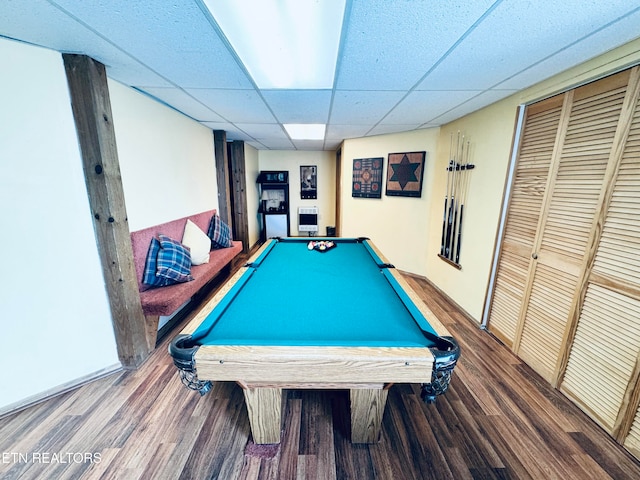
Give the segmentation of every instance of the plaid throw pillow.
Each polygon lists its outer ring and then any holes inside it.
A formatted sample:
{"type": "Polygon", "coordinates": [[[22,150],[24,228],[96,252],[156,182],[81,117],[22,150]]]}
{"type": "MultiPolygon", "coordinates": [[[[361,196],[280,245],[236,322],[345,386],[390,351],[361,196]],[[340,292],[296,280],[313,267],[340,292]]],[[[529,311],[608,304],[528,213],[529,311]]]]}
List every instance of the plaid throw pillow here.
{"type": "Polygon", "coordinates": [[[142,283],[154,287],[161,287],[192,280],[194,279],[190,274],[191,263],[189,250],[177,242],[163,235],[159,235],[160,240],[152,238],[145,263],[145,268],[143,274],[142,283]]]}
{"type": "Polygon", "coordinates": [[[178,242],[164,235],[160,234],[158,236],[161,247],[157,257],[157,267],[156,276],[162,277],[179,283],[194,280],[190,274],[191,270],[191,258],[189,249],[178,242]]]}
{"type": "Polygon", "coordinates": [[[216,214],[212,218],[209,226],[208,235],[212,242],[212,248],[214,249],[231,247],[233,245],[232,240],[232,234],[228,225],[216,214]]]}
{"type": "Polygon", "coordinates": [[[145,266],[143,274],[142,283],[150,286],[157,287],[166,286],[176,282],[164,277],[160,277],[156,275],[157,269],[157,258],[161,248],[160,242],[156,238],[152,238],[145,262],[145,266]]]}

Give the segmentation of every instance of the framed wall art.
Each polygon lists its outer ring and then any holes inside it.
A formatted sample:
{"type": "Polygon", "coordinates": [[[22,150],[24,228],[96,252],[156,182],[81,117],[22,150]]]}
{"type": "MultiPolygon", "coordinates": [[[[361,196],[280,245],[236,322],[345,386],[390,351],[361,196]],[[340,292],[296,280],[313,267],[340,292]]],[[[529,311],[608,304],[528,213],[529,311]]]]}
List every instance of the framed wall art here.
{"type": "Polygon", "coordinates": [[[301,193],[301,199],[317,199],[317,166],[313,165],[314,166],[301,166],[300,169],[301,193]]]}
{"type": "Polygon", "coordinates": [[[426,151],[419,152],[397,153],[388,154],[388,164],[386,188],[386,196],[421,197],[421,191],[424,172],[426,151]]]}
{"type": "Polygon", "coordinates": [[[381,198],[382,183],[383,157],[354,159],[353,164],[352,193],[352,197],[369,198],[381,198]]]}

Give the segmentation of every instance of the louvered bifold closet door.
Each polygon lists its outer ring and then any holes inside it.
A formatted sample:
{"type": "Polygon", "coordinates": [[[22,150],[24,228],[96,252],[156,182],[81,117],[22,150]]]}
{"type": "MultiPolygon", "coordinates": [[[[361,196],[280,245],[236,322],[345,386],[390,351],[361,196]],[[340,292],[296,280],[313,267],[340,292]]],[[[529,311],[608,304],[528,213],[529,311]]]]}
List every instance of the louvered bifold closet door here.
{"type": "Polygon", "coordinates": [[[550,200],[542,220],[542,235],[539,249],[534,253],[535,263],[531,292],[519,342],[515,349],[516,353],[545,379],[555,384],[557,372],[556,368],[569,318],[572,311],[572,301],[582,273],[607,167],[625,95],[628,73],[623,73],[573,90],[573,100],[563,141],[556,175],[549,196],[550,200]]]}
{"type": "Polygon", "coordinates": [[[624,445],[632,454],[638,458],[640,458],[640,407],[636,413],[634,421],[631,430],[625,440],[624,445]]]}
{"type": "MultiPolygon", "coordinates": [[[[610,178],[605,179],[605,185],[610,184],[604,200],[603,225],[598,237],[594,260],[588,273],[584,299],[562,383],[560,388],[605,429],[616,437],[621,427],[623,440],[638,409],[638,396],[636,392],[639,371],[640,333],[640,140],[639,75],[636,67],[632,72],[628,90],[631,104],[626,122],[628,133],[620,138],[621,154],[612,168],[610,178]]],[[[636,421],[628,442],[637,444],[639,427],[636,421]]]]}
{"type": "Polygon", "coordinates": [[[506,220],[499,263],[497,269],[488,325],[489,330],[507,345],[512,347],[514,340],[528,278],[529,267],[539,221],[562,108],[563,96],[558,96],[527,107],[506,220]]]}

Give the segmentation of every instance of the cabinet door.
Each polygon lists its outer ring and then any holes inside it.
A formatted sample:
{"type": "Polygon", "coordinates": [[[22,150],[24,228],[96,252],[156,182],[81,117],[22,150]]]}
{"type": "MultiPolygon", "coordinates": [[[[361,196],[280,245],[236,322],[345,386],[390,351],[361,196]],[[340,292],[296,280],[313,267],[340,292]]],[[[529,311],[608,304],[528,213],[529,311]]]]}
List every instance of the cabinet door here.
{"type": "Polygon", "coordinates": [[[640,408],[638,408],[635,417],[633,424],[629,433],[624,442],[624,446],[634,455],[638,458],[640,458],[640,408]]]}
{"type": "Polygon", "coordinates": [[[631,452],[638,455],[640,447],[640,265],[640,67],[636,67],[566,93],[559,116],[553,150],[549,158],[550,130],[543,134],[531,128],[537,119],[558,114],[551,108],[528,114],[519,153],[511,203],[508,211],[489,318],[489,330],[507,342],[516,354],[571,399],[631,452]],[[529,173],[531,161],[543,158],[544,166],[538,177],[529,173]]]}
{"type": "Polygon", "coordinates": [[[599,212],[605,175],[614,143],[625,96],[629,73],[625,72],[572,91],[571,106],[567,111],[568,121],[557,160],[557,168],[554,173],[542,218],[538,244],[535,251],[531,279],[531,287],[525,314],[521,320],[521,330],[513,350],[545,379],[555,385],[557,380],[556,368],[561,352],[565,331],[572,312],[573,302],[586,262],[592,239],[594,222],[599,212]]]}
{"type": "Polygon", "coordinates": [[[626,71],[528,107],[505,226],[488,324],[488,328],[542,376],[555,385],[569,318],[573,311],[576,291],[584,269],[605,175],[618,125],[629,77],[626,71]]]}
{"type": "MultiPolygon", "coordinates": [[[[569,334],[571,349],[566,367],[560,388],[566,395],[574,401],[606,430],[621,441],[626,437],[640,400],[640,389],[638,382],[640,375],[640,115],[640,72],[635,68],[628,89],[629,109],[624,109],[620,122],[627,127],[618,140],[620,154],[612,156],[610,172],[605,176],[602,214],[594,241],[595,255],[587,268],[581,293],[581,308],[576,310],[577,322],[574,334],[569,334]]],[[[637,428],[631,435],[638,435],[637,428]]]]}
{"type": "Polygon", "coordinates": [[[529,271],[537,235],[544,198],[549,178],[549,171],[556,143],[564,96],[561,95],[527,107],[521,140],[518,151],[517,162],[505,224],[499,264],[496,273],[494,290],[488,324],[488,329],[508,346],[513,346],[529,276],[529,271]]]}

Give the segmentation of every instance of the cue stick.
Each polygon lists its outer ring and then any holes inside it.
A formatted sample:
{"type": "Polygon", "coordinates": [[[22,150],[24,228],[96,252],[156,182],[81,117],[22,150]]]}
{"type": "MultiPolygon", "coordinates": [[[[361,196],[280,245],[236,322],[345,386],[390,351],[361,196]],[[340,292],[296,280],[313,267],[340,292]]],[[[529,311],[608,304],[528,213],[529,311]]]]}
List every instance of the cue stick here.
{"type": "MultiPolygon", "coordinates": [[[[452,203],[452,209],[450,223],[451,221],[450,231],[448,237],[448,245],[447,258],[453,261],[454,256],[455,239],[458,214],[458,209],[460,201],[460,194],[459,190],[460,186],[461,164],[461,157],[463,153],[463,146],[461,153],[460,135],[459,131],[456,143],[456,152],[455,157],[453,182],[452,203]]],[[[464,142],[464,134],[462,137],[462,142],[464,142]]]]}
{"type": "Polygon", "coordinates": [[[450,144],[449,161],[446,169],[447,175],[447,184],[446,188],[444,204],[443,221],[442,231],[441,248],[441,255],[445,256],[445,241],[446,233],[447,213],[447,209],[449,197],[450,189],[450,171],[453,161],[451,158],[452,154],[453,138],[453,132],[450,135],[450,144]]]}
{"type": "Polygon", "coordinates": [[[445,257],[450,259],[451,251],[451,242],[453,223],[453,217],[456,199],[456,180],[457,176],[458,154],[460,132],[458,130],[458,137],[456,141],[456,153],[451,168],[452,186],[449,198],[449,206],[446,237],[445,248],[445,257]]]}
{"type": "Polygon", "coordinates": [[[461,201],[460,210],[459,224],[458,229],[457,246],[455,254],[455,263],[459,264],[460,253],[462,232],[462,227],[464,204],[466,203],[468,192],[470,175],[469,177],[469,170],[473,169],[475,165],[469,163],[469,156],[470,144],[468,141],[467,146],[467,154],[464,165],[464,171],[462,183],[461,201]]]}

